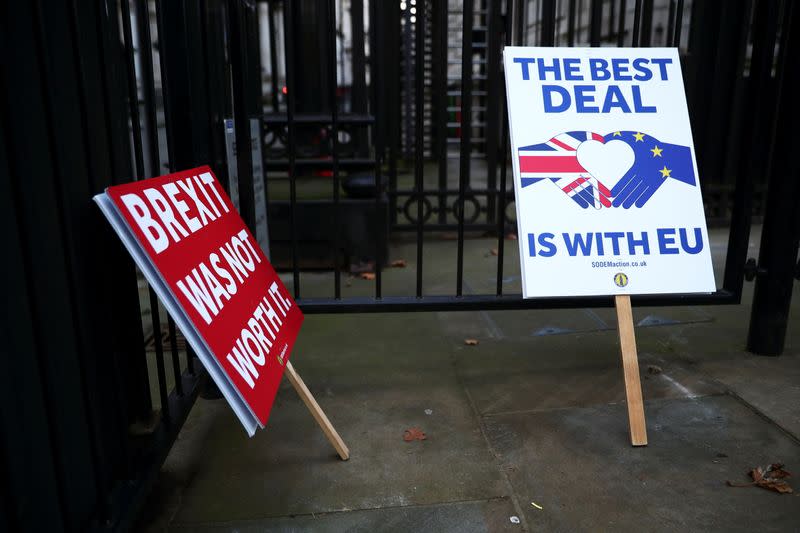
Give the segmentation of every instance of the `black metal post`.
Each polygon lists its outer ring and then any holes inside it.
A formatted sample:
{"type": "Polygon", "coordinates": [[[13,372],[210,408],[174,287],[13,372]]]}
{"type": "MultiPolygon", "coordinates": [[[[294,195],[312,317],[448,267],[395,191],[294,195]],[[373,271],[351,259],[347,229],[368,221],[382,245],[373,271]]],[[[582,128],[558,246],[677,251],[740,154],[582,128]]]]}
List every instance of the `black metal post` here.
{"type": "MultiPolygon", "coordinates": [[[[416,281],[416,297],[422,297],[423,263],[423,215],[424,193],[424,70],[425,44],[425,0],[419,0],[417,6],[417,15],[414,29],[415,35],[414,73],[415,89],[415,132],[414,171],[415,191],[417,203],[416,281]]],[[[407,28],[410,27],[410,17],[406,19],[407,28]]],[[[410,78],[410,65],[407,71],[410,78]]]]}
{"type": "MultiPolygon", "coordinates": [[[[754,102],[752,112],[744,113],[739,127],[740,135],[735,148],[738,154],[736,184],[723,285],[724,289],[740,295],[745,274],[744,267],[748,255],[750,227],[752,214],[753,181],[756,176],[765,174],[768,167],[769,155],[767,148],[771,142],[774,107],[771,103],[772,70],[777,24],[777,5],[773,2],[760,2],[755,7],[750,30],[752,49],[749,66],[750,73],[748,82],[744,86],[742,102],[754,102]],[[762,148],[753,150],[752,145],[762,148]]],[[[746,43],[742,38],[739,51],[740,63],[738,71],[742,72],[747,61],[746,43]]],[[[745,27],[743,34],[748,35],[745,27]]]]}
{"type": "Polygon", "coordinates": [[[469,180],[471,167],[472,129],[472,59],[473,37],[473,0],[464,0],[463,9],[461,83],[461,131],[458,199],[454,211],[457,215],[458,227],[457,268],[456,296],[462,296],[463,284],[464,226],[466,215],[464,200],[464,193],[469,180]]]}
{"type": "Polygon", "coordinates": [[[800,131],[797,127],[797,120],[800,116],[800,102],[796,95],[796,89],[800,83],[800,72],[796,67],[796,59],[800,53],[800,6],[793,2],[786,2],[786,15],[783,20],[780,49],[782,60],[779,72],[779,97],[777,101],[776,132],[773,156],[775,160],[771,174],[763,227],[758,266],[761,273],[756,279],[747,347],[749,351],[762,355],[779,355],[783,353],[800,239],[800,163],[794,150],[800,141],[800,131]]]}
{"type": "Polygon", "coordinates": [[[590,10],[591,8],[590,29],[590,46],[595,47],[599,47],[601,42],[603,2],[600,0],[591,0],[590,10]]]}

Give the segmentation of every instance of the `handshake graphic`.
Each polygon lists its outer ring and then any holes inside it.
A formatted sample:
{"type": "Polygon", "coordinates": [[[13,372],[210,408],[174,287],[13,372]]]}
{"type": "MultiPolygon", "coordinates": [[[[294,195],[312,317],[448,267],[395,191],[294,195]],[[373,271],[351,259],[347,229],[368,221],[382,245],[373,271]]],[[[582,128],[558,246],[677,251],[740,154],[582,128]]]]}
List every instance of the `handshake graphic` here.
{"type": "Polygon", "coordinates": [[[543,180],[550,181],[570,197],[582,208],[643,207],[667,179],[674,179],[692,186],[696,185],[691,150],[686,146],[664,143],[653,137],[641,132],[629,131],[618,131],[603,135],[595,133],[574,131],[559,134],[544,143],[522,147],[518,151],[521,184],[523,188],[543,180]]]}

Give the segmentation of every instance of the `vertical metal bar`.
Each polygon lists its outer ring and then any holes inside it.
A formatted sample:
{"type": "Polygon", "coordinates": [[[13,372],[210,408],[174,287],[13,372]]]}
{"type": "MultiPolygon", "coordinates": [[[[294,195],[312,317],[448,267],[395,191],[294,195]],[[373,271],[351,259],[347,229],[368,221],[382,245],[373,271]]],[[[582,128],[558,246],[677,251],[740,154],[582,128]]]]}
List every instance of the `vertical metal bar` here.
{"type": "Polygon", "coordinates": [[[652,43],[652,29],[654,0],[643,0],[641,30],[640,46],[645,47],[650,47],[652,43]]]}
{"type": "Polygon", "coordinates": [[[525,11],[526,2],[522,0],[515,0],[514,8],[513,12],[515,28],[515,39],[514,41],[517,46],[524,46],[524,33],[525,11]]]}
{"type": "MultiPolygon", "coordinates": [[[[508,132],[509,124],[505,97],[501,102],[501,141],[502,151],[500,173],[499,196],[498,200],[499,204],[497,214],[497,227],[498,241],[497,246],[498,252],[496,290],[496,294],[499,296],[503,294],[504,247],[505,241],[505,212],[507,205],[506,193],[507,163],[509,148],[509,137],[508,132]]],[[[505,29],[505,44],[509,45],[511,41],[511,28],[509,23],[511,12],[511,0],[507,0],[506,5],[507,13],[505,29]]],[[[503,89],[505,89],[505,77],[502,78],[503,89]]]]}
{"type": "Polygon", "coordinates": [[[570,47],[575,46],[576,32],[576,0],[569,0],[568,6],[567,25],[567,42],[570,47]]]}
{"type": "Polygon", "coordinates": [[[668,25],[666,33],[666,46],[669,47],[673,46],[672,39],[673,41],[674,31],[675,17],[676,11],[675,0],[670,0],[668,9],[668,25]]]}
{"type": "Polygon", "coordinates": [[[555,46],[556,0],[543,0],[541,14],[541,23],[542,27],[540,44],[543,46],[555,46]]]}
{"type": "Polygon", "coordinates": [[[748,340],[748,350],[761,355],[780,355],[784,348],[794,282],[800,237],[800,165],[793,150],[800,142],[800,131],[796,126],[796,119],[800,114],[800,105],[796,97],[796,89],[800,83],[796,60],[800,51],[800,6],[795,2],[786,2],[781,32],[777,108],[781,111],[775,114],[773,153],[777,163],[772,165],[759,254],[759,270],[764,273],[756,277],[748,340]]]}
{"type": "Polygon", "coordinates": [[[373,116],[372,136],[374,140],[375,166],[374,186],[375,194],[374,214],[376,227],[375,248],[375,298],[379,300],[382,296],[382,271],[385,248],[385,234],[387,230],[387,218],[382,215],[383,211],[382,204],[383,197],[382,184],[382,164],[384,152],[384,132],[378,130],[378,125],[384,117],[386,107],[381,100],[385,97],[385,77],[381,62],[385,37],[384,19],[380,15],[376,1],[369,1],[369,26],[370,52],[369,56],[370,74],[370,87],[372,95],[372,107],[371,112],[373,116]]]}
{"type": "MultiPolygon", "coordinates": [[[[130,19],[130,11],[128,0],[121,0],[122,12],[123,31],[127,50],[126,64],[128,76],[129,105],[133,132],[134,156],[136,167],[137,179],[145,179],[145,172],[143,152],[142,133],[138,105],[138,93],[135,72],[135,62],[130,19]]],[[[159,316],[157,312],[151,313],[152,331],[154,342],[156,339],[157,360],[159,356],[157,352],[162,351],[160,358],[163,362],[163,352],[161,344],[161,332],[160,323],[155,320],[159,316]]],[[[178,395],[182,395],[183,391],[179,360],[177,356],[177,348],[175,345],[172,358],[174,379],[178,395]]],[[[158,300],[151,287],[149,294],[149,302],[151,309],[158,309],[158,300]]],[[[171,320],[170,336],[174,338],[174,324],[171,320]]],[[[150,146],[150,151],[159,152],[157,146],[150,146]]],[[[149,42],[140,47],[149,47],[149,42]]],[[[162,402],[166,401],[162,397],[162,402]]]]}
{"type": "Polygon", "coordinates": [[[684,0],[678,0],[676,9],[675,26],[674,28],[673,45],[674,46],[679,48],[681,43],[682,20],[683,14],[684,4],[684,0]]]}
{"type": "Polygon", "coordinates": [[[425,31],[425,0],[417,0],[417,15],[414,29],[415,33],[415,55],[414,62],[415,72],[414,76],[415,86],[415,167],[414,171],[415,177],[415,192],[417,203],[416,239],[417,249],[416,293],[417,297],[422,297],[423,263],[423,222],[424,188],[424,85],[425,31]]]}
{"type": "Polygon", "coordinates": [[[153,66],[153,61],[151,48],[152,44],[150,31],[149,12],[147,5],[147,0],[135,0],[137,27],[140,45],[140,66],[142,74],[142,84],[144,93],[145,113],[148,147],[148,153],[150,157],[150,171],[154,176],[159,173],[160,162],[157,127],[157,114],[155,104],[156,99],[153,66]]]}
{"type": "Polygon", "coordinates": [[[472,82],[473,10],[473,0],[464,0],[463,24],[461,88],[461,104],[462,108],[459,183],[457,206],[458,218],[457,280],[456,289],[456,296],[462,296],[463,287],[464,222],[465,218],[464,194],[466,185],[469,181],[471,160],[472,82]]]}
{"type": "MultiPolygon", "coordinates": [[[[350,108],[352,112],[365,113],[368,108],[368,97],[366,85],[365,37],[364,30],[364,9],[363,0],[351,0],[350,10],[351,28],[351,84],[351,104],[350,108]]],[[[368,142],[365,129],[357,127],[351,132],[353,137],[352,141],[360,157],[366,155],[368,151],[368,142]]],[[[345,76],[344,69],[345,62],[342,60],[342,75],[345,76]]],[[[341,53],[345,53],[344,41],[342,42],[341,53]]]]}
{"type": "Polygon", "coordinates": [[[435,95],[437,103],[436,127],[437,131],[438,190],[439,192],[437,200],[438,222],[444,225],[447,221],[447,174],[448,160],[447,153],[448,113],[447,109],[448,59],[448,0],[436,0],[434,7],[436,13],[434,31],[436,38],[433,49],[436,58],[435,95]]]}
{"type": "MultiPolygon", "coordinates": [[[[160,335],[161,331],[159,326],[158,330],[159,336],[155,337],[155,327],[153,339],[156,356],[156,363],[159,395],[162,414],[165,420],[169,421],[170,415],[168,396],[168,392],[166,386],[166,377],[164,356],[163,349],[163,337],[160,335]]],[[[149,297],[151,302],[155,302],[155,306],[151,306],[151,316],[154,324],[160,322],[160,310],[157,297],[152,287],[149,287],[149,297]]]]}
{"type": "Polygon", "coordinates": [[[620,0],[619,14],[617,34],[617,47],[624,47],[625,26],[627,6],[627,0],[620,0]]]}
{"type": "MultiPolygon", "coordinates": [[[[752,212],[753,178],[758,175],[763,175],[768,166],[768,140],[772,138],[771,118],[775,110],[771,104],[774,100],[770,88],[772,83],[771,74],[774,53],[777,10],[777,4],[773,2],[754,2],[750,32],[752,43],[749,74],[749,83],[745,84],[742,101],[755,103],[752,111],[742,115],[738,145],[733,147],[738,154],[734,204],[731,216],[731,224],[726,257],[723,288],[741,296],[745,264],[749,250],[749,238],[752,212]],[[760,147],[754,151],[753,146],[760,147]]],[[[747,59],[747,43],[744,37],[739,51],[740,63],[738,73],[743,73],[747,59]]]]}
{"type": "Polygon", "coordinates": [[[616,16],[615,9],[616,4],[616,0],[609,0],[609,6],[608,29],[607,40],[610,41],[613,39],[615,30],[614,24],[616,16]]]}
{"type": "Polygon", "coordinates": [[[388,66],[388,79],[392,81],[389,86],[388,97],[387,114],[389,129],[388,139],[389,171],[389,223],[394,224],[397,219],[397,192],[397,163],[400,138],[400,115],[401,111],[400,98],[400,81],[401,76],[400,69],[400,4],[391,2],[386,10],[388,40],[390,44],[386,51],[386,60],[384,64],[388,66]]]}
{"type": "Polygon", "coordinates": [[[296,103],[295,98],[294,60],[294,35],[293,26],[294,22],[293,3],[289,0],[284,0],[283,15],[285,48],[285,69],[287,92],[287,150],[290,191],[290,235],[292,254],[293,284],[294,299],[301,298],[297,244],[297,227],[296,205],[297,201],[296,184],[297,177],[295,160],[296,156],[296,129],[294,116],[296,103]]]}
{"type": "Polygon", "coordinates": [[[248,5],[237,0],[229,0],[227,3],[230,16],[229,21],[228,43],[231,68],[231,76],[233,96],[233,109],[235,136],[237,147],[236,155],[239,198],[239,211],[243,220],[253,234],[256,235],[254,187],[251,147],[250,125],[249,123],[250,115],[248,92],[248,86],[251,81],[248,73],[249,57],[246,37],[247,33],[246,12],[248,5]]]}
{"type": "Polygon", "coordinates": [[[179,396],[183,396],[183,387],[180,364],[179,351],[177,345],[177,331],[173,320],[168,321],[168,328],[170,345],[172,368],[176,394],[179,396]]]}
{"type": "MultiPolygon", "coordinates": [[[[167,49],[164,29],[166,25],[163,20],[164,14],[160,0],[155,0],[157,29],[158,33],[160,69],[162,85],[162,99],[164,103],[164,112],[169,162],[169,168],[171,172],[175,170],[174,133],[171,123],[168,75],[166,64],[167,49]]],[[[159,383],[159,390],[162,395],[161,403],[163,417],[168,420],[170,418],[168,397],[166,391],[165,362],[163,356],[159,359],[157,351],[157,371],[159,383]]],[[[173,339],[175,327],[172,317],[168,316],[168,331],[173,339]]],[[[171,342],[171,357],[174,359],[178,357],[176,347],[171,342]]],[[[163,340],[159,338],[155,341],[160,344],[163,340]]]]}
{"type": "Polygon", "coordinates": [[[327,58],[328,64],[328,74],[330,89],[332,153],[334,220],[333,219],[334,235],[333,249],[334,257],[334,297],[339,300],[341,296],[341,278],[339,266],[340,229],[340,198],[339,155],[338,136],[339,132],[338,115],[336,49],[336,13],[335,0],[329,0],[327,7],[329,14],[329,22],[327,30],[327,37],[331,52],[331,56],[327,58]]]}
{"type": "Polygon", "coordinates": [[[631,46],[635,47],[639,46],[640,29],[640,25],[642,6],[642,0],[635,0],[635,4],[633,26],[631,46]]]}
{"type": "Polygon", "coordinates": [[[277,46],[277,38],[274,20],[275,15],[274,4],[275,0],[268,0],[267,5],[268,13],[267,13],[269,37],[270,48],[271,92],[271,101],[273,112],[277,113],[279,110],[279,88],[278,77],[277,46]]]}
{"type": "MultiPolygon", "coordinates": [[[[496,211],[497,162],[498,158],[500,125],[501,116],[499,112],[501,108],[499,102],[504,96],[499,80],[501,76],[500,65],[502,50],[501,10],[502,6],[500,0],[489,3],[486,25],[487,29],[486,78],[489,82],[486,86],[486,110],[483,115],[486,117],[485,140],[487,174],[486,220],[488,224],[495,221],[496,211]]],[[[554,3],[556,0],[546,0],[544,1],[554,3]]]]}
{"type": "MultiPolygon", "coordinates": [[[[169,75],[166,60],[166,56],[168,51],[164,29],[166,25],[164,21],[164,13],[160,0],[155,0],[157,29],[158,33],[160,69],[162,86],[162,99],[164,107],[164,112],[170,172],[175,172],[175,133],[171,123],[171,106],[169,86],[169,75]]],[[[175,329],[174,321],[171,316],[168,316],[168,331],[170,335],[170,340],[171,356],[173,360],[178,358],[177,345],[173,342],[175,329]]],[[[158,363],[159,371],[159,382],[162,382],[162,376],[164,363],[163,359],[158,363]]],[[[168,411],[168,400],[166,407],[168,411]]]]}
{"type": "Polygon", "coordinates": [[[591,0],[590,8],[591,12],[590,25],[590,46],[595,47],[600,46],[601,38],[602,12],[603,0],[591,0]]]}

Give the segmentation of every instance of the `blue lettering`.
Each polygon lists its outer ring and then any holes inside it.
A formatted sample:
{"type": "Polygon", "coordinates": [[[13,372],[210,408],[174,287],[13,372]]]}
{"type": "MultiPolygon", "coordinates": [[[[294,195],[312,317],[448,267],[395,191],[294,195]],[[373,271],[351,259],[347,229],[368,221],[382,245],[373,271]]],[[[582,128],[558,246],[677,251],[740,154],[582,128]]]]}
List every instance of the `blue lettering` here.
{"type": "Polygon", "coordinates": [[[574,242],[570,238],[570,234],[564,233],[561,235],[563,236],[567,251],[570,256],[575,256],[580,248],[581,254],[584,256],[591,254],[592,242],[594,234],[592,233],[587,233],[585,241],[582,234],[574,234],[574,242]]]}
{"type": "Polygon", "coordinates": [[[602,234],[598,232],[596,233],[595,234],[595,239],[597,251],[597,255],[602,256],[604,255],[604,249],[602,235],[602,234]]]}
{"type": "Polygon", "coordinates": [[[698,228],[694,228],[694,232],[695,246],[689,246],[688,242],[688,238],[686,228],[680,228],[679,233],[680,237],[681,247],[684,251],[690,254],[696,254],[700,252],[703,248],[703,240],[701,230],[698,226],[698,228]]]}
{"type": "Polygon", "coordinates": [[[642,58],[638,58],[633,60],[633,67],[636,72],[639,72],[634,77],[635,80],[640,81],[649,81],[652,77],[652,72],[645,66],[650,62],[646,59],[642,58]]]}
{"type": "Polygon", "coordinates": [[[569,109],[571,102],[571,98],[569,92],[563,87],[552,85],[543,85],[542,88],[543,92],[544,108],[544,113],[560,113],[569,109]],[[557,105],[553,103],[553,94],[555,93],[561,96],[561,103],[557,105]]]}
{"type": "Polygon", "coordinates": [[[620,255],[619,240],[624,237],[624,232],[607,232],[603,235],[607,238],[612,239],[612,250],[614,255],[620,255]]]}
{"type": "Polygon", "coordinates": [[[543,249],[538,253],[542,257],[552,257],[556,252],[556,248],[552,240],[556,236],[552,233],[547,232],[539,234],[538,239],[539,244],[543,249]]]}
{"type": "Polygon", "coordinates": [[[564,79],[568,81],[580,81],[585,80],[583,76],[579,71],[579,67],[580,59],[576,58],[566,58],[563,60],[564,72],[564,79]]]}
{"type": "Polygon", "coordinates": [[[633,95],[634,109],[636,113],[654,113],[657,111],[655,106],[645,106],[642,104],[641,89],[638,85],[632,86],[633,95]]]}
{"type": "Polygon", "coordinates": [[[671,64],[673,60],[670,58],[656,58],[651,60],[652,63],[658,65],[660,70],[661,80],[665,82],[668,78],[667,74],[666,65],[671,64]]]}
{"type": "Polygon", "coordinates": [[[630,108],[622,94],[621,89],[616,85],[609,86],[602,108],[602,113],[609,113],[612,107],[617,107],[624,113],[631,113],[630,108]]]}
{"type": "Polygon", "coordinates": [[[594,81],[603,81],[611,79],[611,74],[608,69],[608,63],[605,59],[599,58],[593,58],[589,60],[591,75],[591,79],[594,81]]]}
{"type": "Polygon", "coordinates": [[[538,66],[539,80],[544,81],[548,72],[553,73],[554,77],[553,80],[561,80],[561,74],[560,63],[558,58],[553,58],[553,66],[547,66],[544,61],[541,57],[538,62],[538,66]]]}
{"type": "Polygon", "coordinates": [[[671,228],[659,228],[657,231],[657,237],[659,245],[659,252],[663,255],[678,254],[680,250],[676,247],[668,247],[675,244],[675,229],[671,228]]]}
{"type": "Polygon", "coordinates": [[[531,257],[535,257],[536,255],[536,251],[535,234],[529,232],[528,236],[529,256],[531,257]]]}
{"type": "Polygon", "coordinates": [[[649,255],[650,251],[649,246],[649,242],[647,232],[641,232],[641,238],[637,240],[632,232],[628,232],[627,235],[628,246],[628,250],[630,255],[636,255],[636,248],[641,246],[643,255],[649,255]]]}
{"type": "Polygon", "coordinates": [[[585,105],[594,102],[594,95],[592,94],[586,95],[585,92],[594,92],[596,86],[592,85],[574,85],[576,107],[577,113],[599,113],[600,109],[596,106],[585,105]]]}
{"type": "Polygon", "coordinates": [[[521,65],[522,77],[523,80],[530,80],[529,65],[535,62],[535,58],[514,58],[513,62],[521,65]]]}
{"type": "Polygon", "coordinates": [[[629,60],[626,58],[614,58],[611,60],[614,80],[619,81],[628,81],[632,80],[632,76],[628,74],[629,60]]]}

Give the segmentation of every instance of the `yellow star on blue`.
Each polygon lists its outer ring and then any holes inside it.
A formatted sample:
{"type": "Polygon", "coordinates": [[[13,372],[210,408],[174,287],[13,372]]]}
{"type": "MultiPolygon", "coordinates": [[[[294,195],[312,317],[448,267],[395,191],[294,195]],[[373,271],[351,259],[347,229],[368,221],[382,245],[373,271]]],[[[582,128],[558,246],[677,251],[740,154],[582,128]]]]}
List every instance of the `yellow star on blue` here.
{"type": "Polygon", "coordinates": [[[638,132],[632,135],[635,137],[635,142],[644,142],[644,134],[640,132],[638,132]]]}
{"type": "Polygon", "coordinates": [[[671,169],[668,169],[665,165],[663,168],[658,171],[661,172],[663,178],[665,178],[670,177],[671,169]]]}
{"type": "Polygon", "coordinates": [[[659,148],[657,145],[652,149],[649,151],[653,152],[653,157],[660,156],[658,157],[663,157],[662,155],[663,149],[659,148]]]}

